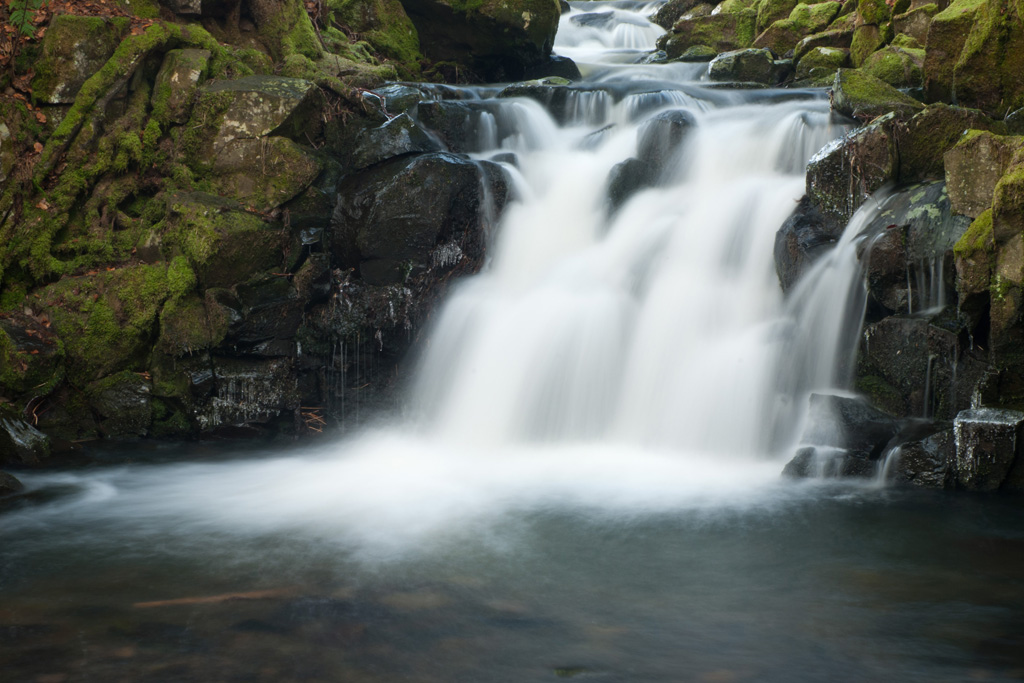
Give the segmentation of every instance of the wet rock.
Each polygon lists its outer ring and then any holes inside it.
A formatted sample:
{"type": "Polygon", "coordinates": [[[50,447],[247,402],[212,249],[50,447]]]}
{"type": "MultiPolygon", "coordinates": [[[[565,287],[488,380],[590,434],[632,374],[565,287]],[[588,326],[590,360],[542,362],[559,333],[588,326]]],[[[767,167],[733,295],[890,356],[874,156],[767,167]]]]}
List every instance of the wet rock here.
{"type": "Polygon", "coordinates": [[[547,60],[528,68],[524,72],[524,77],[528,79],[563,78],[569,81],[576,81],[582,79],[582,75],[576,63],[571,58],[555,55],[551,55],[547,60]]]}
{"type": "Polygon", "coordinates": [[[677,21],[694,7],[698,4],[699,0],[667,0],[650,19],[651,22],[669,31],[677,21]]]}
{"type": "Polygon", "coordinates": [[[820,212],[830,231],[842,231],[854,213],[870,194],[895,178],[899,167],[899,161],[894,130],[896,123],[894,115],[887,115],[832,142],[817,153],[809,162],[806,175],[807,195],[812,203],[820,212]]]}
{"type": "Polygon", "coordinates": [[[958,309],[969,319],[969,330],[975,330],[989,313],[989,300],[992,277],[996,263],[995,246],[992,234],[992,210],[986,210],[973,221],[968,229],[955,246],[954,257],[956,276],[956,290],[958,294],[958,309]]]}
{"type": "Polygon", "coordinates": [[[732,51],[750,47],[755,37],[756,12],[750,8],[733,13],[724,12],[690,19],[682,18],[673,26],[673,32],[667,34],[658,40],[657,47],[665,51],[671,60],[681,56],[689,47],[696,45],[705,45],[715,49],[718,53],[732,51]]]}
{"type": "Polygon", "coordinates": [[[35,76],[32,82],[33,97],[38,101],[49,104],[71,104],[83,84],[105,64],[129,30],[131,21],[126,17],[108,18],[62,14],[54,16],[48,27],[42,43],[42,55],[35,67],[35,76]]]}
{"type": "Polygon", "coordinates": [[[50,439],[32,425],[7,411],[0,409],[0,463],[20,465],[36,465],[50,456],[51,450],[50,439]]]}
{"type": "Polygon", "coordinates": [[[186,122],[190,116],[197,86],[206,76],[211,55],[210,51],[199,49],[179,49],[168,51],[155,80],[151,99],[154,117],[161,121],[180,124],[186,122]]]}
{"type": "Polygon", "coordinates": [[[238,426],[266,422],[283,414],[287,417],[299,407],[299,400],[297,380],[291,359],[278,359],[258,360],[239,358],[212,357],[210,372],[204,376],[197,376],[193,379],[195,390],[202,396],[195,401],[194,412],[195,418],[203,432],[227,426],[238,426]]]}
{"type": "Polygon", "coordinates": [[[339,189],[339,199],[334,214],[333,254],[341,263],[357,267],[367,283],[379,285],[401,283],[412,276],[431,269],[449,270],[464,262],[472,271],[482,263],[486,231],[504,203],[507,190],[501,168],[490,162],[476,162],[448,153],[435,153],[389,162],[346,180],[339,189]]]}
{"type": "Polygon", "coordinates": [[[766,49],[757,49],[752,48],[720,54],[710,62],[708,76],[711,81],[750,82],[769,84],[774,84],[774,66],[771,52],[766,49]]]}
{"type": "Polygon", "coordinates": [[[894,440],[885,467],[886,479],[894,483],[924,488],[939,489],[952,488],[956,459],[954,432],[950,427],[948,422],[940,423],[923,422],[913,424],[903,430],[894,440]]]}
{"type": "MultiPolygon", "coordinates": [[[[480,111],[467,103],[443,100],[439,101],[422,102],[418,107],[417,120],[439,137],[448,151],[462,153],[477,151],[480,111]]],[[[532,96],[524,92],[514,96],[532,96]]],[[[547,86],[537,86],[545,89],[547,86]]]]}
{"type": "Polygon", "coordinates": [[[4,472],[0,472],[0,497],[20,492],[24,487],[20,481],[12,475],[4,472]]]}
{"type": "Polygon", "coordinates": [[[695,45],[686,49],[677,59],[677,61],[684,62],[709,62],[718,54],[715,49],[704,45],[695,45]]]}
{"type": "Polygon", "coordinates": [[[907,118],[917,111],[923,109],[924,105],[875,77],[861,71],[849,69],[839,69],[833,84],[832,101],[834,110],[844,115],[863,120],[870,120],[888,113],[892,112],[903,118],[907,118]]]}
{"type": "Polygon", "coordinates": [[[654,116],[642,126],[638,133],[638,156],[617,164],[609,174],[608,199],[612,210],[616,209],[631,196],[641,189],[655,186],[667,171],[671,160],[675,159],[687,133],[697,123],[691,113],[684,110],[670,110],[654,116]]]}
{"type": "Polygon", "coordinates": [[[363,129],[357,136],[354,147],[351,152],[349,164],[353,170],[361,170],[389,159],[408,154],[442,151],[442,145],[417,124],[409,115],[403,113],[376,128],[363,129]]]}
{"type": "Polygon", "coordinates": [[[100,428],[104,435],[110,437],[141,436],[147,435],[152,421],[152,407],[151,403],[152,383],[149,378],[141,374],[129,371],[124,371],[97,381],[89,385],[86,391],[91,407],[98,416],[100,428]]]}
{"type": "Polygon", "coordinates": [[[492,0],[469,4],[452,0],[402,0],[402,5],[417,30],[424,55],[434,61],[450,61],[462,64],[484,81],[497,82],[522,79],[527,69],[547,59],[550,54],[561,11],[557,3],[547,0],[524,0],[514,3],[492,0]]]}
{"type": "Polygon", "coordinates": [[[899,423],[891,417],[873,408],[861,399],[831,395],[811,394],[809,401],[808,424],[799,442],[803,445],[784,469],[784,474],[792,477],[828,476],[873,477],[877,472],[879,460],[889,442],[899,432],[899,423]]]}
{"type": "Polygon", "coordinates": [[[783,224],[775,236],[774,257],[777,272],[783,291],[787,292],[796,283],[815,261],[830,250],[841,234],[841,230],[829,226],[816,208],[805,195],[791,215],[783,224]]]}
{"type": "Polygon", "coordinates": [[[614,14],[611,10],[604,12],[591,12],[576,15],[570,18],[570,22],[576,26],[602,29],[611,25],[614,20],[614,14]]]}
{"type": "MultiPolygon", "coordinates": [[[[1016,411],[983,408],[961,411],[954,420],[954,431],[956,447],[956,482],[959,487],[974,491],[995,491],[1005,484],[1018,456],[1024,414],[1016,411]]],[[[1016,489],[1020,482],[1014,481],[1016,489]]]]}
{"type": "MultiPolygon", "coordinates": [[[[292,340],[301,322],[304,303],[300,298],[288,278],[273,274],[263,274],[249,281],[235,286],[240,318],[231,324],[226,339],[235,344],[250,345],[271,340],[292,340]]],[[[280,355],[272,352],[273,347],[264,347],[259,355],[280,355]]]]}
{"type": "Polygon", "coordinates": [[[972,396],[985,371],[987,364],[983,352],[960,348],[958,330],[941,327],[925,318],[890,316],[867,326],[863,334],[857,366],[856,388],[870,397],[873,403],[893,415],[918,418],[951,419],[962,409],[970,405],[972,396]]]}

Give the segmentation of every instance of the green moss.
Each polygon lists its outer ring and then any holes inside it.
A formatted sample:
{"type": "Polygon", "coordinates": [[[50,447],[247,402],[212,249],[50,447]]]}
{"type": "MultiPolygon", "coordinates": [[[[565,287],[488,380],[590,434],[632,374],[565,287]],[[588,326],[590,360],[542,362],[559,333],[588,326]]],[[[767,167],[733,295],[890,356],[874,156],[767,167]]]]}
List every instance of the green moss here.
{"type": "Polygon", "coordinates": [[[903,399],[901,393],[884,379],[875,375],[867,375],[856,378],[855,389],[867,398],[873,406],[891,414],[903,414],[903,399]]]}
{"type": "Polygon", "coordinates": [[[404,79],[414,79],[419,76],[421,55],[418,33],[398,0],[329,0],[327,4],[332,23],[343,25],[357,34],[372,46],[375,52],[394,62],[400,77],[404,79]]]}
{"type": "Polygon", "coordinates": [[[891,45],[873,53],[864,61],[862,68],[865,72],[895,87],[901,88],[921,87],[924,78],[923,65],[925,55],[924,50],[917,50],[894,47],[891,45]]]}
{"type": "Polygon", "coordinates": [[[158,350],[170,356],[179,357],[217,346],[224,340],[228,331],[229,321],[221,306],[207,306],[198,296],[193,295],[181,299],[168,301],[160,315],[160,335],[157,344],[158,350]]]}
{"type": "Polygon", "coordinates": [[[792,27],[802,35],[806,35],[816,33],[826,28],[833,20],[839,9],[839,4],[835,2],[822,2],[811,5],[798,4],[792,11],[789,17],[792,27]]]}
{"type": "MultiPolygon", "coordinates": [[[[914,38],[905,34],[901,33],[894,37],[890,44],[891,46],[911,50],[921,50],[923,55],[924,46],[923,46],[914,38]]],[[[929,5],[928,7],[933,7],[933,5],[929,5]]]]}
{"type": "Polygon", "coordinates": [[[994,250],[993,231],[992,210],[988,209],[976,218],[954,246],[954,253],[959,256],[969,256],[979,251],[990,251],[994,250]]]}
{"type": "Polygon", "coordinates": [[[889,5],[883,0],[858,0],[858,11],[865,24],[880,26],[889,20],[891,16],[889,5]]]}

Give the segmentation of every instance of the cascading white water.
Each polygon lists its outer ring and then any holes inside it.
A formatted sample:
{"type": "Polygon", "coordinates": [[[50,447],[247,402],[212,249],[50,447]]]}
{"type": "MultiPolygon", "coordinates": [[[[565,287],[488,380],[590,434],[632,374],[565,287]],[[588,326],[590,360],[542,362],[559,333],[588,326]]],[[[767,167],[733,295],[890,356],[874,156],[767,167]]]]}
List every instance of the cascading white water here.
{"type": "Polygon", "coordinates": [[[724,92],[695,86],[707,66],[638,64],[661,30],[644,19],[657,6],[593,2],[576,5],[562,20],[556,49],[577,59],[590,80],[573,90],[562,127],[532,99],[491,99],[497,90],[481,90],[471,103],[482,113],[473,152],[482,159],[507,150],[517,154],[518,168],[509,167],[517,198],[505,210],[485,271],[459,285],[438,317],[422,358],[413,396],[418,418],[306,456],[216,465],[181,465],[88,475],[39,475],[25,480],[35,486],[58,480],[86,482],[88,494],[32,515],[104,516],[151,531],[173,523],[183,529],[302,533],[385,552],[399,550],[456,526],[522,507],[564,503],[617,514],[760,501],[779,476],[779,456],[793,443],[806,391],[831,386],[848,345],[842,339],[852,278],[849,249],[817,267],[838,273],[798,290],[789,303],[783,300],[771,256],[775,233],[803,193],[805,162],[839,133],[822,93],[724,92]],[[637,154],[638,136],[654,115],[683,108],[696,120],[654,187],[643,188],[613,212],[606,198],[614,166],[637,154]],[[612,13],[589,27],[572,24],[586,11],[612,13]]]}

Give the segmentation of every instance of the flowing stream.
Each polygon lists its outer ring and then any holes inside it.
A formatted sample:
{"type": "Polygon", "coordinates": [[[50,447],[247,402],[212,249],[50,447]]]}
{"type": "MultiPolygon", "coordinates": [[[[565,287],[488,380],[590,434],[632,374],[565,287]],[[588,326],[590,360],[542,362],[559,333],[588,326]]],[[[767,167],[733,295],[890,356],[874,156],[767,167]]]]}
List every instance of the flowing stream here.
{"type": "Polygon", "coordinates": [[[404,418],[330,446],[236,452],[171,446],[133,447],[131,465],[117,465],[122,450],[101,454],[110,464],[81,470],[24,474],[32,503],[0,511],[0,669],[27,681],[126,680],[539,681],[578,676],[609,681],[918,680],[1011,679],[1021,673],[1024,510],[1017,502],[957,501],[840,482],[787,483],[778,477],[800,434],[808,392],[844,387],[863,311],[863,289],[852,244],[873,208],[859,213],[839,245],[784,299],[772,258],[775,233],[803,194],[805,164],[846,128],[831,117],[826,92],[716,89],[702,80],[706,64],[643,64],[661,30],[646,20],[658,3],[578,2],[562,19],[555,50],[576,60],[585,76],[554,109],[527,98],[498,98],[501,87],[423,89],[465,103],[479,135],[464,143],[474,157],[502,161],[516,194],[493,236],[485,271],[459,284],[440,312],[421,356],[404,418]],[[638,155],[645,139],[646,184],[616,204],[608,194],[619,165],[638,155]]]}

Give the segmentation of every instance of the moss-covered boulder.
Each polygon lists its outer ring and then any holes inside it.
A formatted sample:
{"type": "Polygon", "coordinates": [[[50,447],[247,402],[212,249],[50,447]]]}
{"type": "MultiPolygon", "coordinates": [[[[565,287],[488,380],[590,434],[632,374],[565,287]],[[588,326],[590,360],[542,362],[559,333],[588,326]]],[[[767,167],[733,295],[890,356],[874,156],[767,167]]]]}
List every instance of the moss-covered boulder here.
{"type": "Polygon", "coordinates": [[[38,101],[49,104],[71,104],[85,81],[104,66],[129,31],[130,21],[127,17],[109,18],[64,14],[55,16],[49,26],[43,41],[41,58],[35,66],[35,76],[32,82],[33,97],[38,101]]]}
{"type": "MultiPolygon", "coordinates": [[[[952,177],[946,173],[945,154],[960,141],[964,131],[970,129],[989,130],[997,133],[1006,132],[1003,123],[994,121],[978,110],[939,104],[935,104],[918,113],[897,130],[900,158],[899,183],[907,183],[946,178],[948,183],[952,177]]],[[[977,212],[965,211],[962,199],[963,185],[962,171],[959,166],[954,175],[956,188],[949,190],[955,198],[953,202],[957,213],[974,216],[977,212]]],[[[954,163],[960,163],[964,158],[959,155],[954,163]]]]}
{"type": "Polygon", "coordinates": [[[462,65],[479,78],[489,81],[522,80],[528,68],[546,61],[551,51],[561,12],[558,0],[402,0],[403,7],[415,26],[424,55],[437,62],[454,62],[462,65]]]}
{"type": "Polygon", "coordinates": [[[995,266],[995,245],[992,233],[992,216],[991,209],[986,209],[972,223],[954,247],[954,260],[956,277],[957,303],[958,310],[968,317],[970,326],[973,330],[988,313],[989,303],[989,293],[995,266]]]}
{"type": "Polygon", "coordinates": [[[774,62],[771,52],[766,49],[749,48],[742,50],[729,52],[718,55],[709,65],[708,78],[713,81],[748,82],[766,84],[772,84],[774,80],[774,62]]]}
{"type": "Polygon", "coordinates": [[[320,162],[304,148],[287,138],[279,136],[271,136],[259,139],[243,139],[235,140],[221,148],[214,159],[212,171],[215,175],[213,186],[220,194],[233,198],[248,207],[264,212],[270,211],[298,195],[309,186],[321,171],[320,162]]]}
{"type": "Polygon", "coordinates": [[[770,49],[774,54],[781,55],[789,53],[804,36],[795,24],[787,19],[783,19],[775,22],[757,35],[752,45],[755,48],[770,49]]]}
{"type": "Polygon", "coordinates": [[[659,39],[658,48],[664,50],[670,59],[677,58],[693,45],[705,45],[711,47],[720,53],[732,51],[750,47],[753,43],[755,36],[756,13],[751,9],[745,9],[735,13],[721,13],[690,19],[682,19],[674,26],[673,31],[659,39]]]}
{"type": "Polygon", "coordinates": [[[885,36],[882,29],[877,26],[865,24],[855,28],[851,44],[851,59],[854,66],[859,68],[871,54],[880,48],[885,44],[885,36]]]}
{"type": "Polygon", "coordinates": [[[482,261],[485,236],[492,207],[486,206],[490,196],[503,202],[507,191],[501,168],[489,162],[474,162],[449,153],[435,153],[391,161],[345,180],[339,188],[334,218],[333,253],[338,263],[358,268],[363,279],[374,286],[400,283],[429,271],[445,272],[459,267],[475,270],[482,261]],[[485,185],[490,185],[493,192],[485,192],[485,185]]]}
{"type": "Polygon", "coordinates": [[[667,30],[671,29],[674,24],[684,15],[700,3],[700,0],[669,0],[661,6],[655,14],[651,16],[650,21],[667,30]]]}
{"type": "Polygon", "coordinates": [[[925,86],[928,102],[950,101],[953,92],[954,70],[967,39],[986,0],[955,0],[945,9],[932,17],[927,36],[925,68],[925,86]]]}
{"type": "Polygon", "coordinates": [[[918,88],[922,86],[924,78],[923,66],[926,52],[922,49],[909,49],[890,45],[876,51],[868,56],[861,66],[863,71],[897,88],[918,88]]]}
{"type": "Polygon", "coordinates": [[[97,415],[101,432],[108,437],[143,436],[147,435],[152,421],[152,405],[151,400],[152,382],[147,373],[124,371],[91,383],[85,390],[91,407],[97,415]]]}
{"type": "Polygon", "coordinates": [[[999,117],[1024,105],[1024,7],[1010,0],[988,0],[979,6],[966,41],[953,70],[954,93],[958,103],[977,108],[999,117]]]}
{"type": "Polygon", "coordinates": [[[814,48],[823,47],[841,48],[850,49],[854,33],[852,29],[843,28],[835,29],[831,28],[806,37],[800,40],[794,48],[794,59],[798,61],[808,52],[814,48]]]}
{"type": "Polygon", "coordinates": [[[837,72],[832,91],[832,102],[834,110],[844,115],[863,120],[869,120],[893,111],[904,118],[924,108],[924,105],[875,77],[861,71],[852,69],[842,69],[837,72]]]}
{"type": "Polygon", "coordinates": [[[51,444],[49,438],[33,426],[18,416],[0,406],[0,464],[29,465],[37,465],[51,455],[51,444]]]}
{"type": "Polygon", "coordinates": [[[198,85],[207,75],[211,53],[208,49],[187,49],[171,50],[165,56],[162,66],[155,79],[151,101],[154,118],[163,123],[183,123],[188,120],[198,85]]]}
{"type": "Polygon", "coordinates": [[[898,34],[903,34],[913,38],[923,46],[927,43],[929,29],[933,16],[939,12],[938,4],[930,3],[893,17],[893,29],[898,34]]]}
{"type": "Polygon", "coordinates": [[[795,80],[800,81],[812,80],[816,83],[826,83],[831,84],[838,69],[849,66],[849,50],[839,48],[819,47],[811,50],[804,54],[796,66],[795,80]]]}
{"type": "Polygon", "coordinates": [[[858,0],[857,7],[857,11],[864,24],[879,26],[887,22],[891,16],[891,7],[883,0],[858,0]]]}
{"type": "Polygon", "coordinates": [[[24,408],[29,401],[48,395],[63,377],[64,372],[63,363],[64,355],[63,346],[46,321],[19,311],[15,312],[0,313],[0,399],[13,404],[19,409],[24,408]]]}
{"type": "Polygon", "coordinates": [[[756,31],[759,35],[775,22],[789,18],[794,8],[799,4],[799,0],[762,0],[757,6],[756,31]]]}
{"type": "Polygon", "coordinates": [[[976,218],[992,206],[996,186],[1010,167],[1016,153],[1024,144],[1024,138],[997,135],[987,131],[973,130],[964,135],[961,140],[944,154],[945,177],[953,208],[957,213],[976,218]]]}
{"type": "Polygon", "coordinates": [[[327,0],[326,5],[332,22],[344,26],[371,45],[376,52],[395,63],[400,77],[406,79],[416,78],[419,74],[419,62],[422,58],[418,33],[399,0],[327,0]]]}

